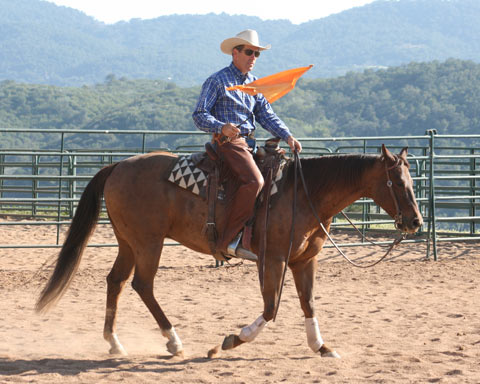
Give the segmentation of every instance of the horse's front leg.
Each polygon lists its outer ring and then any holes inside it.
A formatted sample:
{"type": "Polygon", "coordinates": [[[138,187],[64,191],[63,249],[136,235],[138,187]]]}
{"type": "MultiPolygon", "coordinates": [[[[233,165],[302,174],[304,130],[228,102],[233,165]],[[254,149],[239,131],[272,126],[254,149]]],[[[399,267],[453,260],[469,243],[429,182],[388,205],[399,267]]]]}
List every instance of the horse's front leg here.
{"type": "Polygon", "coordinates": [[[291,268],[294,278],[295,283],[301,306],[305,316],[305,326],[307,337],[308,346],[316,353],[320,353],[321,357],[331,357],[340,358],[337,352],[327,346],[324,342],[320,332],[317,318],[315,317],[314,306],[314,301],[313,290],[315,278],[317,263],[316,257],[312,257],[308,259],[294,264],[291,268]]]}
{"type": "Polygon", "coordinates": [[[252,342],[261,332],[269,321],[273,319],[275,307],[278,297],[283,270],[285,263],[278,260],[274,261],[267,258],[265,267],[264,288],[262,293],[264,302],[264,311],[254,322],[249,325],[242,328],[239,335],[230,335],[225,338],[221,348],[224,350],[232,349],[246,342],[252,342]]]}

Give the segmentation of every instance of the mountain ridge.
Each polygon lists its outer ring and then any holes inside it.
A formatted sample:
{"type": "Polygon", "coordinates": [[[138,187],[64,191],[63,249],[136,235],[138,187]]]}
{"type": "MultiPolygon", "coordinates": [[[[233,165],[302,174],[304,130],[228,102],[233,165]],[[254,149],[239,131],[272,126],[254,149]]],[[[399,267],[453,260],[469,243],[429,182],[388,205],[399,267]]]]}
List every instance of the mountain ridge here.
{"type": "Polygon", "coordinates": [[[295,25],[287,20],[264,20],[253,16],[219,14],[195,15],[173,15],[144,20],[136,19],[109,24],[98,21],[80,11],[39,0],[0,0],[0,45],[3,58],[0,62],[0,80],[12,80],[21,82],[67,86],[101,83],[109,74],[135,79],[155,79],[174,82],[182,87],[200,85],[208,75],[229,64],[230,58],[219,51],[220,42],[246,28],[257,29],[262,43],[271,43],[273,47],[258,60],[254,73],[260,77],[290,68],[314,64],[314,68],[307,74],[306,78],[331,78],[367,68],[379,68],[451,58],[480,62],[480,2],[473,0],[380,0],[319,19],[295,25]]]}

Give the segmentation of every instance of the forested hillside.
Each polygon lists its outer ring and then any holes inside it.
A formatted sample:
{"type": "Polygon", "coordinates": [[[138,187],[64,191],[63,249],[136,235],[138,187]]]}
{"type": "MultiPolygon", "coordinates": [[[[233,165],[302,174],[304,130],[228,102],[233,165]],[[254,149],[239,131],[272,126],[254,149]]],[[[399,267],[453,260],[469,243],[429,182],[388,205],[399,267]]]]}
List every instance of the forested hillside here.
{"type": "MultiPolygon", "coordinates": [[[[300,79],[296,88],[274,104],[274,109],[298,137],[312,137],[412,135],[423,135],[427,129],[436,129],[441,134],[480,134],[480,65],[469,61],[448,60],[444,62],[414,63],[385,70],[367,70],[362,73],[351,72],[342,77],[325,80],[312,80],[300,79]]],[[[24,84],[11,81],[0,82],[0,127],[22,127],[52,129],[57,128],[119,130],[195,130],[191,116],[200,88],[180,88],[171,83],[152,80],[132,80],[110,76],[103,83],[91,86],[73,87],[61,87],[24,84]]],[[[0,138],[0,147],[5,148],[16,148],[20,136],[11,136],[0,138]]],[[[41,138],[29,144],[34,148],[44,148],[51,144],[41,138]]],[[[100,143],[77,141],[79,147],[100,145],[100,143]]],[[[126,142],[108,143],[112,148],[129,146],[126,142]]]]}
{"type": "Polygon", "coordinates": [[[224,14],[166,16],[148,20],[135,19],[110,25],[98,21],[78,11],[40,0],[0,0],[0,80],[12,80],[20,82],[69,86],[91,85],[102,81],[108,74],[131,79],[158,79],[172,82],[183,87],[200,85],[209,74],[228,64],[230,59],[219,51],[220,42],[246,28],[258,29],[262,42],[272,44],[272,48],[258,60],[255,75],[265,76],[285,69],[313,64],[314,68],[306,74],[306,78],[326,78],[339,76],[351,71],[396,66],[412,62],[443,61],[449,58],[480,61],[480,0],[378,0],[370,4],[296,26],[286,20],[264,21],[257,17],[231,16],[224,14]]]}

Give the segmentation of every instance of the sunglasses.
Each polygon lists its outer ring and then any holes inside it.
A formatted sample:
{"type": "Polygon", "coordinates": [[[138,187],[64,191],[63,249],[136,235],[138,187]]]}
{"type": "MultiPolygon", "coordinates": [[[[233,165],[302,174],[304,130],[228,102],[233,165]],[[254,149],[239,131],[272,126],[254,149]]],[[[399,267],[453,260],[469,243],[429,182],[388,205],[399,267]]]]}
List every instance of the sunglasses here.
{"type": "Polygon", "coordinates": [[[260,55],[260,51],[256,51],[251,49],[245,49],[241,51],[247,56],[251,56],[253,53],[257,59],[260,55]]]}

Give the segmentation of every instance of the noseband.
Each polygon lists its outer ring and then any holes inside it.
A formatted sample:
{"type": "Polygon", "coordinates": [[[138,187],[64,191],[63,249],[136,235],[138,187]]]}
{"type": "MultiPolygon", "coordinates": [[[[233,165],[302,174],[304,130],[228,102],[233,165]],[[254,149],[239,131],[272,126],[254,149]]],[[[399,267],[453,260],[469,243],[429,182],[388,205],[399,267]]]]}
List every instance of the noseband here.
{"type": "Polygon", "coordinates": [[[395,206],[396,212],[394,219],[394,226],[400,231],[403,224],[403,218],[402,213],[399,207],[398,200],[393,189],[393,183],[390,176],[390,171],[397,168],[401,166],[402,162],[403,162],[401,158],[395,155],[396,160],[395,164],[388,168],[386,161],[385,162],[385,168],[387,180],[387,186],[395,206]]]}

